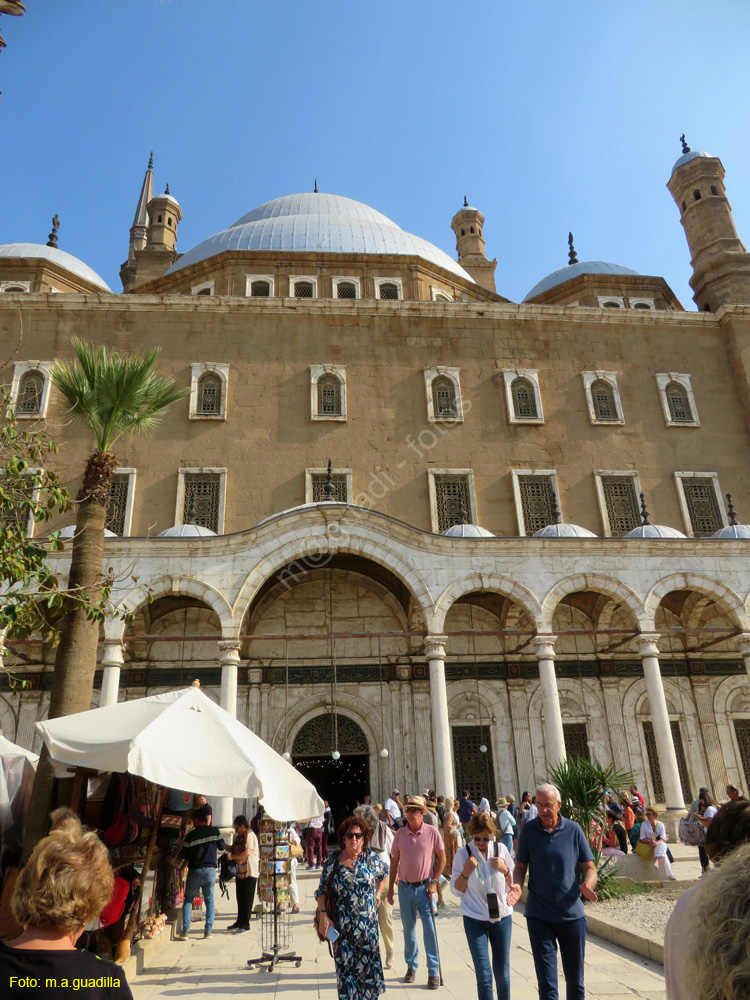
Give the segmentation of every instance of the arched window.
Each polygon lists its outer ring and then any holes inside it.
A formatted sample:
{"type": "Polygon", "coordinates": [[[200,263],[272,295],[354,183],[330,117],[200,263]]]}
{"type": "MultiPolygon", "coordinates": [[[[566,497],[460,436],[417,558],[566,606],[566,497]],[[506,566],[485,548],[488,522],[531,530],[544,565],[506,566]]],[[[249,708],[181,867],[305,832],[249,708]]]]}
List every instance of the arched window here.
{"type": "Polygon", "coordinates": [[[454,418],[458,416],[456,393],[455,385],[451,379],[446,376],[438,376],[432,380],[432,391],[434,415],[436,419],[445,418],[454,418]]]}
{"type": "Polygon", "coordinates": [[[27,293],[29,289],[23,286],[15,285],[5,286],[4,291],[7,293],[27,293]]]}
{"type": "Polygon", "coordinates": [[[619,418],[615,397],[615,393],[611,384],[603,380],[596,380],[591,387],[591,396],[595,419],[600,420],[618,420],[619,418]]]}
{"type": "Polygon", "coordinates": [[[270,283],[265,280],[258,280],[256,281],[252,281],[250,287],[250,293],[251,297],[270,297],[270,283]]]}
{"type": "Polygon", "coordinates": [[[337,299],[357,299],[356,289],[356,285],[352,282],[339,282],[337,285],[337,299]]]}
{"type": "Polygon", "coordinates": [[[201,416],[221,415],[222,397],[222,379],[214,373],[207,373],[198,380],[198,400],[196,413],[201,416]]]}
{"type": "Polygon", "coordinates": [[[511,385],[511,390],[514,413],[516,418],[531,418],[536,419],[538,415],[533,385],[527,379],[521,378],[516,378],[511,385]]]}
{"type": "Polygon", "coordinates": [[[616,309],[621,308],[620,302],[610,300],[603,302],[603,307],[606,308],[616,309]]]}
{"type": "Polygon", "coordinates": [[[341,382],[335,375],[327,374],[319,378],[317,384],[317,416],[342,416],[342,403],[341,382]]]}
{"type": "Polygon", "coordinates": [[[296,281],[294,285],[294,298],[314,298],[313,290],[313,286],[312,282],[306,281],[296,281]]]}
{"type": "Polygon", "coordinates": [[[671,420],[677,422],[691,422],[694,420],[691,408],[688,393],[684,386],[676,382],[672,382],[666,387],[665,392],[671,420]]]}
{"type": "Polygon", "coordinates": [[[21,378],[19,382],[15,408],[16,414],[31,415],[37,415],[41,413],[42,396],[44,388],[44,376],[40,371],[33,370],[25,373],[21,378]]]}
{"type": "Polygon", "coordinates": [[[387,282],[379,284],[379,298],[382,300],[398,300],[399,296],[398,287],[395,283],[387,282]]]}
{"type": "Polygon", "coordinates": [[[211,289],[207,287],[208,288],[204,288],[197,292],[198,295],[206,296],[210,296],[212,293],[211,289]]]}

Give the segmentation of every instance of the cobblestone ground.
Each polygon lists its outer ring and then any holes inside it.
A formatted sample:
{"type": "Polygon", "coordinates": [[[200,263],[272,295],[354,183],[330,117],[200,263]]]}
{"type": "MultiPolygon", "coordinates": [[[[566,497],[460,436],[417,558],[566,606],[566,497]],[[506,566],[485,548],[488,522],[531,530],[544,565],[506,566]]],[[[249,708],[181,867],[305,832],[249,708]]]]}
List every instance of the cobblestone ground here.
{"type": "MultiPolygon", "coordinates": [[[[219,900],[213,937],[204,940],[202,923],[194,923],[189,942],[170,942],[157,958],[157,966],[146,970],[131,982],[135,1000],[155,1000],[160,997],[235,998],[245,1000],[249,996],[269,1000],[291,1000],[302,997],[336,1000],[334,967],[326,946],[318,944],[312,925],[313,893],[319,877],[300,871],[298,875],[301,912],[294,917],[292,947],[302,957],[301,967],[280,965],[273,973],[247,970],[246,959],[260,955],[260,926],[254,920],[248,933],[236,935],[223,930],[235,919],[234,888],[230,887],[231,901],[219,900]]],[[[666,1000],[662,966],[594,938],[589,938],[586,959],[586,983],[588,1000],[666,1000]]],[[[445,895],[447,905],[438,916],[438,933],[445,986],[433,994],[446,1000],[473,1000],[477,993],[457,900],[448,891],[445,895]]],[[[513,1000],[536,1000],[538,995],[525,923],[521,913],[515,913],[511,952],[511,991],[513,1000]]],[[[395,968],[385,974],[387,993],[403,999],[425,995],[427,974],[422,961],[415,984],[406,987],[400,981],[406,970],[402,955],[398,951],[400,924],[397,905],[395,909],[397,954],[395,968]]]]}

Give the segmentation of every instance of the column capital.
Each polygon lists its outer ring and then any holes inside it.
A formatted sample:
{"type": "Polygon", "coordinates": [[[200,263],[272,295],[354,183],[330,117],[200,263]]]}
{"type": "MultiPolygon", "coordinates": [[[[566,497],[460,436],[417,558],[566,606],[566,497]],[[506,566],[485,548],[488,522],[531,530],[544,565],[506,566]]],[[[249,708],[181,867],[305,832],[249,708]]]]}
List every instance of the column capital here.
{"type": "Polygon", "coordinates": [[[444,660],[446,656],[446,650],[447,636],[443,635],[426,635],[424,642],[425,655],[429,659],[440,659],[444,660]]]}
{"type": "MultiPolygon", "coordinates": [[[[745,656],[750,655],[750,633],[745,632],[738,635],[736,639],[739,651],[745,656]]],[[[0,635],[0,644],[3,638],[0,635]]]]}
{"type": "Polygon", "coordinates": [[[554,648],[557,639],[556,635],[547,634],[535,635],[531,640],[531,643],[536,649],[537,658],[548,659],[554,659],[556,655],[554,648]]]}
{"type": "Polygon", "coordinates": [[[115,666],[122,666],[124,659],[124,643],[119,639],[103,639],[103,645],[102,666],[112,665],[115,666]]]}
{"type": "Polygon", "coordinates": [[[236,639],[227,639],[223,640],[219,640],[217,644],[220,652],[220,663],[230,663],[239,664],[240,660],[240,656],[241,642],[236,639]]]}
{"type": "Polygon", "coordinates": [[[658,643],[661,637],[660,633],[648,633],[644,632],[639,634],[635,640],[638,646],[641,657],[652,656],[659,657],[659,652],[658,643]]]}
{"type": "Polygon", "coordinates": [[[614,688],[619,687],[620,681],[620,677],[616,675],[614,676],[609,675],[607,676],[601,676],[599,679],[602,687],[605,688],[605,687],[614,688]]]}

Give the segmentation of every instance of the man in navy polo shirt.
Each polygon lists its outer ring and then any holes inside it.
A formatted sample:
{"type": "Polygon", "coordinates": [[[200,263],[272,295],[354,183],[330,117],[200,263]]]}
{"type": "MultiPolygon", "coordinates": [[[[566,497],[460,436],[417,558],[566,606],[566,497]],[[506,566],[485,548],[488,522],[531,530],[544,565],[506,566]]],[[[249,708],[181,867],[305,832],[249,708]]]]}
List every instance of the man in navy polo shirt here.
{"type": "Polygon", "coordinates": [[[522,888],[529,867],[529,889],[525,909],[529,937],[536,970],[540,1000],[558,1000],[557,949],[559,945],[566,983],[566,1000],[584,1000],[584,957],[587,924],[580,895],[597,902],[596,888],[597,874],[590,846],[580,825],[560,815],[560,793],[554,785],[545,784],[536,789],[537,817],[525,823],[519,836],[513,882],[522,888]],[[583,882],[579,884],[579,867],[583,868],[583,882]]]}

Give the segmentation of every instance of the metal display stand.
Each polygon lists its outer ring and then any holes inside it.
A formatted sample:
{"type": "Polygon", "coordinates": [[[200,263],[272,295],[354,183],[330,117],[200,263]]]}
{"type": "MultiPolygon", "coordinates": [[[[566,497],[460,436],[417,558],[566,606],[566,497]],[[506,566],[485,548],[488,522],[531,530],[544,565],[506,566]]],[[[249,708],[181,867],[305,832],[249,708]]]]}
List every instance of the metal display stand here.
{"type": "Polygon", "coordinates": [[[292,940],[290,906],[291,865],[289,825],[264,817],[259,823],[260,855],[259,898],[263,908],[261,918],[261,957],[248,960],[247,967],[254,968],[267,964],[270,973],[279,962],[293,962],[297,968],[301,965],[302,957],[289,950],[292,940]]]}

